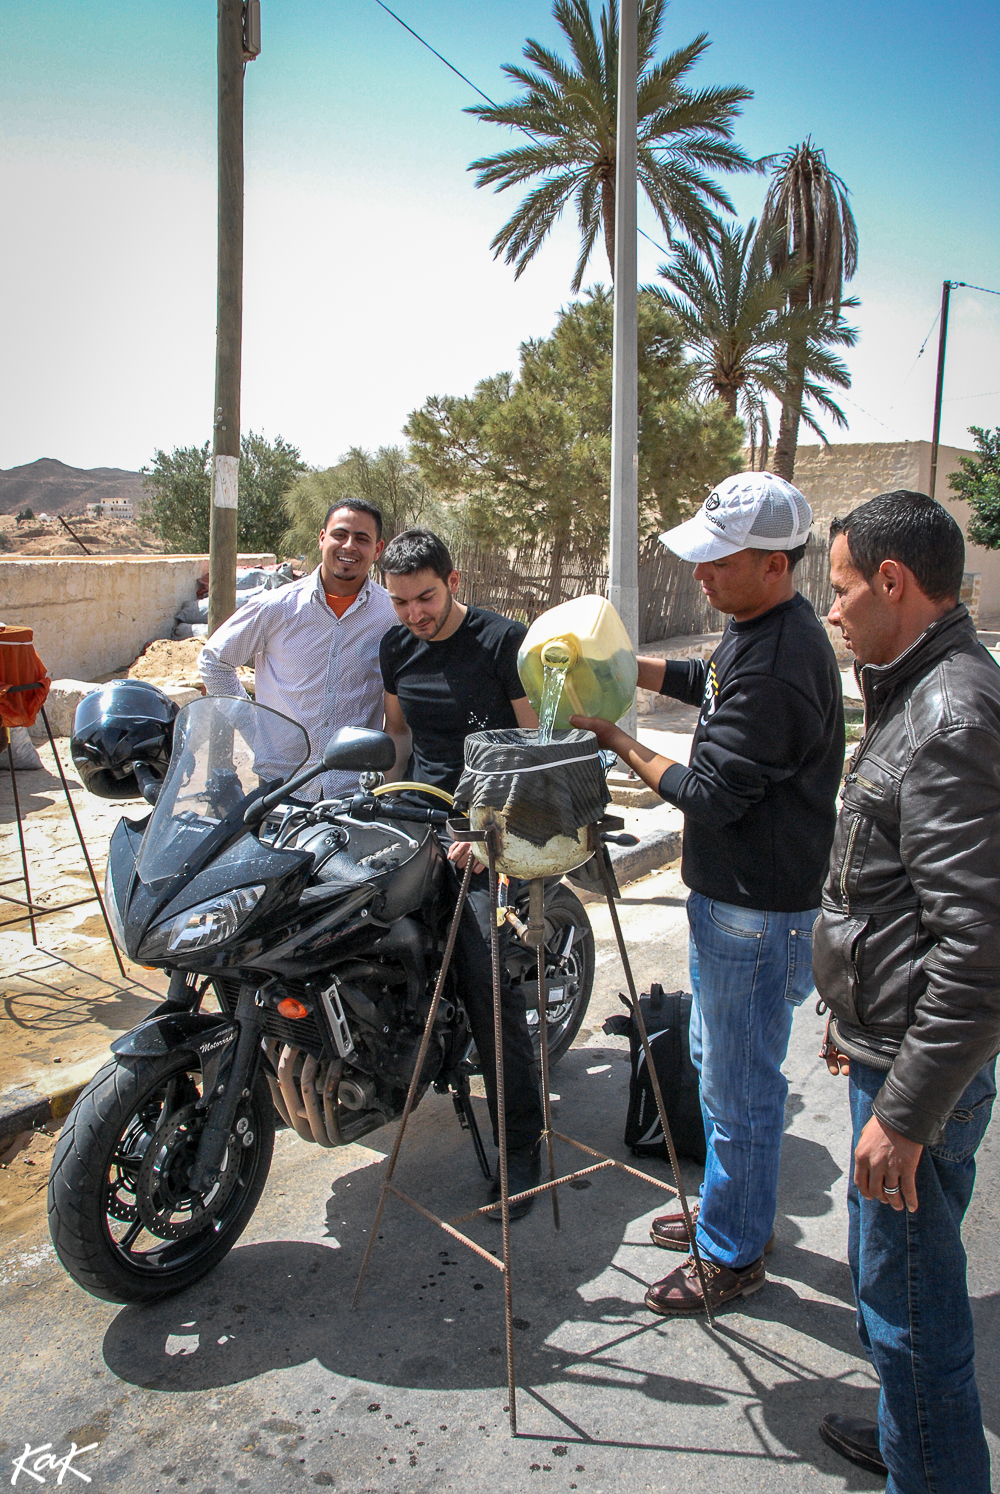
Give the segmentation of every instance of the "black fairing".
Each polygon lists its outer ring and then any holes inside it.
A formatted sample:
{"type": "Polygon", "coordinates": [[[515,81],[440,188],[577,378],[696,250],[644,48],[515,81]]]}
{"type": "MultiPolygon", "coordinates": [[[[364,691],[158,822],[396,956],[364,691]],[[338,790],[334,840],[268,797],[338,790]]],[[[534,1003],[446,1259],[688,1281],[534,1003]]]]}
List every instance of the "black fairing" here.
{"type": "Polygon", "coordinates": [[[328,967],[333,959],[351,953],[409,914],[434,915],[445,881],[445,861],[439,842],[429,827],[420,827],[414,837],[419,847],[401,865],[365,875],[355,866],[352,881],[338,881],[330,862],[306,849],[272,849],[248,831],[187,882],[166,905],[159,890],[146,886],[136,874],[135,861],[148,818],[138,823],[122,818],[113,834],[109,850],[112,887],[124,927],[127,954],[140,961],[141,945],[151,928],[235,888],[263,884],[267,888],[257,908],[231,940],[180,956],[175,953],[142,961],[212,974],[245,968],[298,979],[328,967]]]}
{"type": "Polygon", "coordinates": [[[204,970],[231,968],[251,963],[264,947],[266,930],[286,921],[308,879],[312,858],[307,852],[271,849],[248,832],[187,883],[164,907],[160,905],[159,892],[146,886],[135,873],[135,861],[142,838],[124,817],[113,834],[109,850],[112,884],[124,927],[127,952],[132,959],[139,959],[141,945],[153,922],[167,921],[192,906],[210,900],[237,887],[263,883],[267,889],[253,915],[237,937],[223,945],[193,952],[186,960],[172,954],[168,961],[161,957],[155,963],[169,963],[171,967],[204,970]]]}

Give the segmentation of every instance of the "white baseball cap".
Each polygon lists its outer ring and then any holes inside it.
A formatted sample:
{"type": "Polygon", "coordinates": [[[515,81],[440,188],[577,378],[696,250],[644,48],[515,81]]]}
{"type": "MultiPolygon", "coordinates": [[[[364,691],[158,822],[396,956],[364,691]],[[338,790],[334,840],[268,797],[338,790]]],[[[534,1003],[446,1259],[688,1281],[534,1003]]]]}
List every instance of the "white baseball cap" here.
{"type": "Polygon", "coordinates": [[[787,481],[768,472],[751,471],[730,476],[717,485],[694,517],[660,535],[660,541],[683,559],[697,563],[717,560],[745,549],[790,550],[806,543],[812,522],[812,509],[800,491],[787,481]]]}

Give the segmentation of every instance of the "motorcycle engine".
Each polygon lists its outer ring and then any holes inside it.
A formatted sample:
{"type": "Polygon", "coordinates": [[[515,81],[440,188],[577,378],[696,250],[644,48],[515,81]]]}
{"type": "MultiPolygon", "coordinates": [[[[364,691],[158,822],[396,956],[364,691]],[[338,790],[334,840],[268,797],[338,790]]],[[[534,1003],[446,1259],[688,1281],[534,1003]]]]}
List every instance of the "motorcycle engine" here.
{"type": "MultiPolygon", "coordinates": [[[[400,1115],[416,1066],[431,995],[426,974],[430,937],[415,921],[404,917],[372,944],[371,958],[347,960],[328,976],[305,982],[274,981],[259,993],[267,1053],[274,1073],[267,1075],[277,1110],[302,1138],[327,1146],[349,1143],[400,1115]],[[289,1019],[278,1008],[290,998],[303,1014],[289,1019]]],[[[465,1014],[450,1001],[442,999],[421,1074],[422,1090],[438,1077],[448,1049],[465,1035],[465,1014]]]]}

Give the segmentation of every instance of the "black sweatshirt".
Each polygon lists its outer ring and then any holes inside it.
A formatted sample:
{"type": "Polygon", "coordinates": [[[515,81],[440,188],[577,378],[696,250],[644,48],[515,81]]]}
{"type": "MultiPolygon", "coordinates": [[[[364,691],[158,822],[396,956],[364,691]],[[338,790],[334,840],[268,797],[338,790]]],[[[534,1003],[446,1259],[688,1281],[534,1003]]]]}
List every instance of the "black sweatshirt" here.
{"type": "Polygon", "coordinates": [[[661,693],[702,708],[693,740],[689,768],[676,763],[663,773],[658,792],[685,813],[682,876],[689,888],[713,899],[743,907],[779,912],[806,911],[819,905],[836,821],[836,799],[843,773],[845,742],[841,681],[832,646],[810,603],[797,592],[794,598],[747,622],[730,621],[711,660],[667,661],[661,693]]]}

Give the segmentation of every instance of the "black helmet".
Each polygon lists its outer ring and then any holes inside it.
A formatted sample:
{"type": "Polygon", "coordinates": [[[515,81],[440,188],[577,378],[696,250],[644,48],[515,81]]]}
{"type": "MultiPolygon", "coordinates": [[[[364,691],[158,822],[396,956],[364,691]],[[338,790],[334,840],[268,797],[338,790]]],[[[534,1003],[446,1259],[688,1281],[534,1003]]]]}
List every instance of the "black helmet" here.
{"type": "Polygon", "coordinates": [[[76,709],[70,746],[73,761],[85,787],[94,795],[111,800],[151,796],[147,789],[163,780],[170,758],[177,705],[162,691],[147,681],[126,679],[113,681],[85,696],[76,709]],[[139,781],[136,774],[136,764],[140,765],[139,781]]]}

